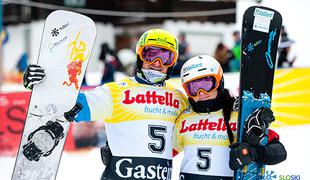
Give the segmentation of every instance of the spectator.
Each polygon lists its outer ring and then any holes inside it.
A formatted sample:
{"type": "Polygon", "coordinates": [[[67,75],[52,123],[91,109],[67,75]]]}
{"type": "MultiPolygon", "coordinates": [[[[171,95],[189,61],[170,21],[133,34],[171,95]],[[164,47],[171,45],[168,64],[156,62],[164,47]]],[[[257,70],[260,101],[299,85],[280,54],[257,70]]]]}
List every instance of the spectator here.
{"type": "Polygon", "coordinates": [[[183,56],[178,58],[185,60],[183,59],[186,59],[189,55],[189,51],[190,51],[189,47],[189,43],[186,40],[186,38],[185,33],[180,33],[178,40],[179,40],[179,56],[183,56]]]}
{"type": "Polygon", "coordinates": [[[179,57],[177,62],[173,70],[172,75],[173,76],[179,77],[180,76],[180,72],[181,68],[184,63],[189,57],[189,53],[190,49],[189,48],[189,44],[186,40],[186,38],[185,33],[180,33],[179,38],[178,36],[179,44],[179,57]]]}
{"type": "Polygon", "coordinates": [[[281,27],[280,36],[280,43],[278,47],[278,52],[279,52],[277,64],[277,67],[281,68],[286,67],[292,67],[294,62],[295,62],[296,58],[296,56],[295,56],[292,58],[289,57],[291,49],[291,44],[292,46],[295,42],[294,41],[289,39],[288,34],[284,26],[281,27]]]}
{"type": "Polygon", "coordinates": [[[230,67],[232,72],[235,72],[240,70],[240,66],[241,52],[241,43],[240,32],[238,31],[234,31],[233,33],[234,45],[232,49],[232,52],[235,58],[235,59],[230,62],[230,67]]]}
{"type": "Polygon", "coordinates": [[[284,34],[284,35],[281,39],[278,49],[279,53],[278,60],[278,65],[277,63],[278,68],[288,67],[292,67],[296,59],[296,56],[295,56],[291,58],[290,59],[289,54],[291,50],[291,45],[295,43],[294,41],[289,39],[287,35],[288,34],[284,34]]]}
{"type": "Polygon", "coordinates": [[[123,71],[123,66],[119,59],[117,55],[117,52],[115,50],[111,49],[107,43],[103,43],[101,47],[101,52],[100,59],[103,59],[108,60],[109,63],[113,66],[115,70],[119,71],[123,71]]]}
{"type": "Polygon", "coordinates": [[[125,75],[130,76],[134,76],[136,67],[136,55],[134,51],[130,49],[126,49],[126,48],[124,49],[120,49],[117,54],[121,63],[122,63],[125,75]]]}
{"type": "Polygon", "coordinates": [[[111,62],[109,62],[107,58],[107,54],[113,54],[108,45],[109,44],[103,43],[101,46],[101,52],[99,57],[99,61],[103,62],[103,70],[102,74],[101,83],[102,84],[110,82],[113,82],[114,80],[115,66],[113,66],[111,62]]]}
{"type": "MultiPolygon", "coordinates": [[[[112,82],[116,79],[114,79],[114,74],[116,70],[118,70],[122,71],[123,67],[122,68],[122,63],[120,62],[116,53],[114,50],[110,49],[109,45],[107,43],[103,43],[101,46],[101,52],[99,56],[99,61],[103,62],[103,66],[102,75],[100,83],[102,84],[110,82],[112,82]]],[[[82,82],[82,86],[87,86],[86,75],[85,73],[85,75],[82,82]]]]}
{"type": "Polygon", "coordinates": [[[228,49],[226,45],[224,45],[221,41],[217,46],[214,54],[214,58],[218,60],[221,65],[224,72],[230,72],[230,61],[235,59],[233,53],[228,49]]]}
{"type": "Polygon", "coordinates": [[[285,28],[286,27],[282,25],[280,33],[280,38],[288,38],[288,36],[287,32],[285,28]]]}
{"type": "Polygon", "coordinates": [[[28,57],[27,53],[23,53],[19,59],[17,64],[16,67],[19,73],[24,73],[27,67],[28,63],[28,57]]]}

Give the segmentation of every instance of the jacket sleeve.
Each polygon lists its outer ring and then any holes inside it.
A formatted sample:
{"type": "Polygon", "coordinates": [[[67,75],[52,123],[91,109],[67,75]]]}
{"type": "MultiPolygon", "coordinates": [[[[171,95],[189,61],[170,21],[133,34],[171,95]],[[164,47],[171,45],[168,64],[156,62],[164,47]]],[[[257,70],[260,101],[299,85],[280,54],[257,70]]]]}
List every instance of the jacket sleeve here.
{"type": "Polygon", "coordinates": [[[269,141],[267,145],[265,146],[259,146],[258,149],[258,162],[260,162],[269,165],[274,165],[286,160],[287,156],[287,154],[286,150],[284,146],[279,140],[279,135],[275,132],[271,130],[270,129],[269,141]]]}
{"type": "Polygon", "coordinates": [[[107,118],[111,117],[112,113],[113,107],[112,97],[109,89],[107,86],[103,85],[96,88],[92,90],[79,93],[77,100],[77,103],[79,103],[83,106],[82,110],[78,113],[76,118],[75,118],[77,122],[82,121],[92,121],[103,120],[107,118]]]}

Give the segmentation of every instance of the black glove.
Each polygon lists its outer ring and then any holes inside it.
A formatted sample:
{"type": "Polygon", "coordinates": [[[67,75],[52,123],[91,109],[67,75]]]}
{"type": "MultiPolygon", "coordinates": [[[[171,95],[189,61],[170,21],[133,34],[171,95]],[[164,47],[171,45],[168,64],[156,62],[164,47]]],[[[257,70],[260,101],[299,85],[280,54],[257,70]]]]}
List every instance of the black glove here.
{"type": "Polygon", "coordinates": [[[44,81],[45,77],[45,73],[43,68],[38,65],[32,64],[30,64],[27,68],[24,74],[23,79],[23,83],[24,87],[30,90],[32,90],[34,84],[38,84],[44,81]]]}
{"type": "Polygon", "coordinates": [[[244,134],[243,141],[250,143],[250,144],[255,146],[259,144],[264,138],[266,135],[267,129],[270,125],[275,119],[275,118],[271,109],[270,108],[262,107],[253,112],[246,120],[244,128],[245,132],[244,134]]]}
{"type": "Polygon", "coordinates": [[[111,160],[112,156],[112,154],[108,144],[108,141],[104,147],[101,147],[100,151],[101,153],[101,158],[104,165],[107,166],[111,160]]]}
{"type": "Polygon", "coordinates": [[[229,165],[232,170],[236,170],[252,162],[257,160],[257,152],[256,147],[254,147],[247,143],[235,143],[229,146],[231,148],[230,152],[230,156],[229,165]]]}
{"type": "Polygon", "coordinates": [[[75,116],[83,109],[83,105],[79,103],[76,103],[74,107],[69,111],[64,113],[64,115],[65,119],[69,121],[70,122],[76,121],[75,120],[75,116]]]}

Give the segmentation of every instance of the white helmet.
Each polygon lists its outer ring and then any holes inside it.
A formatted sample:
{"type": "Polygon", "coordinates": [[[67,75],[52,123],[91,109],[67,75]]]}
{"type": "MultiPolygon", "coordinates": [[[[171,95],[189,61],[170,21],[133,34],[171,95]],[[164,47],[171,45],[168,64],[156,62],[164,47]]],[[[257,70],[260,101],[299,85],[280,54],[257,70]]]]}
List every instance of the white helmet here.
{"type": "Polygon", "coordinates": [[[217,60],[210,56],[206,55],[198,55],[186,61],[183,65],[181,71],[181,76],[183,88],[186,90],[186,84],[192,81],[205,77],[210,76],[214,77],[216,83],[214,89],[216,89],[220,86],[221,86],[223,75],[223,71],[221,66],[217,60]]]}

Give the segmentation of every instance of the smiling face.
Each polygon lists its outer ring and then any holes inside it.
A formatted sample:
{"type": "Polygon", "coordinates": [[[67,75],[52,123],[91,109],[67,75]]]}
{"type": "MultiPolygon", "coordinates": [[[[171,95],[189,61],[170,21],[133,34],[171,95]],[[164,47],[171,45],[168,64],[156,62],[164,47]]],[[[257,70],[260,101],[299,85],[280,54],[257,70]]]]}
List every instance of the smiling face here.
{"type": "Polygon", "coordinates": [[[149,70],[149,69],[158,71],[165,74],[167,73],[168,69],[167,67],[162,67],[161,62],[160,64],[159,60],[154,61],[156,62],[150,64],[145,62],[142,63],[142,69],[144,69],[149,70]]]}
{"type": "Polygon", "coordinates": [[[178,57],[178,42],[175,36],[169,32],[165,30],[161,29],[151,29],[143,33],[138,42],[136,46],[136,53],[139,57],[138,62],[138,70],[144,69],[147,70],[153,70],[157,71],[161,73],[167,74],[168,68],[172,68],[176,61],[178,57]]]}

